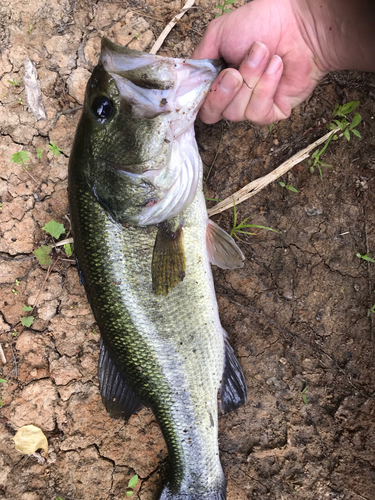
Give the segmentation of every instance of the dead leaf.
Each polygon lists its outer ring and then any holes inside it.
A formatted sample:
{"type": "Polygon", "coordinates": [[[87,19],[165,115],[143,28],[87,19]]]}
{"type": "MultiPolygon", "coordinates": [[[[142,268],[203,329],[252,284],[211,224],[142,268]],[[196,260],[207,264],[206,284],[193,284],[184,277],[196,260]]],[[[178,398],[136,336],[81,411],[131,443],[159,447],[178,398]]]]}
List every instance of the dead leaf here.
{"type": "Polygon", "coordinates": [[[13,439],[15,443],[15,448],[22,453],[29,455],[35,452],[39,449],[43,449],[46,455],[48,455],[48,444],[47,439],[41,429],[33,425],[28,425],[20,428],[17,432],[13,439]]]}

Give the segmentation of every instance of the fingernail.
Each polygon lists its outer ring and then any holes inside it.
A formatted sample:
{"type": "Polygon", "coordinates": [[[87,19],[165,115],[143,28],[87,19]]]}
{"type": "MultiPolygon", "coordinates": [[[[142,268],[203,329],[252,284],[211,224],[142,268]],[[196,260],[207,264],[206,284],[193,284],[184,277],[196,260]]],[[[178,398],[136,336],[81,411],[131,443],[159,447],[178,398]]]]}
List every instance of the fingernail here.
{"type": "Polygon", "coordinates": [[[281,67],[282,61],[279,55],[274,55],[271,59],[265,72],[270,75],[273,74],[275,74],[279,69],[281,67]]]}
{"type": "Polygon", "coordinates": [[[220,83],[220,87],[223,91],[227,93],[231,93],[235,90],[239,83],[239,78],[230,71],[226,71],[220,83]]]}
{"type": "Polygon", "coordinates": [[[252,46],[247,57],[246,61],[249,66],[254,67],[258,66],[261,62],[266,54],[267,50],[266,46],[263,43],[259,42],[255,42],[252,46]]]}

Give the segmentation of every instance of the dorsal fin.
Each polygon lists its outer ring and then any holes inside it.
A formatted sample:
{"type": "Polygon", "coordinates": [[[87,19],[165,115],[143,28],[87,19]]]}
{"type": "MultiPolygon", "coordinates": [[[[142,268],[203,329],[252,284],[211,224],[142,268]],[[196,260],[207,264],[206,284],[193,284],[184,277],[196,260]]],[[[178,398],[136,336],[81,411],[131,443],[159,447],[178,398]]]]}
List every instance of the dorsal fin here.
{"type": "Polygon", "coordinates": [[[99,386],[103,402],[110,416],[115,419],[121,418],[128,420],[133,413],[136,413],[145,405],[134,392],[129,387],[124,381],[122,376],[112,360],[102,340],[101,342],[98,372],[99,386]]]}
{"type": "Polygon", "coordinates": [[[226,333],[224,333],[225,337],[225,363],[221,387],[220,390],[220,409],[223,414],[234,410],[247,403],[247,386],[243,372],[238,360],[235,355],[233,349],[230,345],[226,337],[226,333]]]}
{"type": "Polygon", "coordinates": [[[232,269],[242,267],[245,259],[244,255],[231,236],[227,233],[209,218],[207,226],[206,235],[207,250],[210,262],[215,265],[223,269],[232,269]]]}

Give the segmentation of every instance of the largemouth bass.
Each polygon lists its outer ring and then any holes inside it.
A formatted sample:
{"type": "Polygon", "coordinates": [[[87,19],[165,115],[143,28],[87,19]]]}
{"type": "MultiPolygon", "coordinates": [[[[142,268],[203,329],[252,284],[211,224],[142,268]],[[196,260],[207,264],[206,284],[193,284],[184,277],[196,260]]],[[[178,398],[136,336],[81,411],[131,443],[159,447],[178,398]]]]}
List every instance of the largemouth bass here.
{"type": "Polygon", "coordinates": [[[247,391],[242,371],[220,323],[210,263],[229,268],[242,266],[243,255],[230,236],[208,219],[202,187],[202,166],[194,136],[193,124],[197,111],[220,67],[218,61],[173,59],[134,51],[103,40],[100,60],[87,85],[83,112],[77,129],[69,165],[69,200],[78,269],[102,336],[98,376],[103,401],[110,415],[127,419],[144,405],[150,406],[160,425],[168,447],[171,465],[169,478],[161,494],[162,500],[224,500],[226,496],[225,480],[219,458],[218,437],[218,392],[222,413],[246,403],[247,391]]]}

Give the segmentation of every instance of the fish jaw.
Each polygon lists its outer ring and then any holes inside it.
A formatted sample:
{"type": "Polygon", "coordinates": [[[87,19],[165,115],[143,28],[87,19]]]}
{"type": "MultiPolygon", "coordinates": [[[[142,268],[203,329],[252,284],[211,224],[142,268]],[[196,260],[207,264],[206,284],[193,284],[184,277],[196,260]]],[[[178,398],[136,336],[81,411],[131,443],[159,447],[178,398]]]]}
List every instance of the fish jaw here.
{"type": "MultiPolygon", "coordinates": [[[[153,225],[174,217],[184,210],[192,202],[202,175],[202,165],[195,139],[193,123],[212,82],[221,66],[219,62],[208,60],[192,60],[174,59],[137,52],[114,44],[103,39],[101,58],[104,68],[115,81],[122,99],[131,105],[133,114],[140,120],[151,119],[162,116],[167,126],[159,126],[157,133],[166,135],[164,140],[169,146],[169,153],[165,155],[165,161],[160,167],[160,162],[148,163],[148,168],[140,174],[135,174],[142,183],[153,186],[157,194],[154,198],[146,197],[144,205],[138,213],[130,215],[123,222],[141,226],[153,225]]],[[[133,175],[131,181],[136,181],[133,175]]],[[[126,169],[122,172],[126,175],[126,169]]]]}

